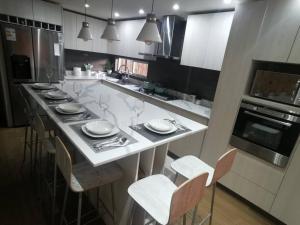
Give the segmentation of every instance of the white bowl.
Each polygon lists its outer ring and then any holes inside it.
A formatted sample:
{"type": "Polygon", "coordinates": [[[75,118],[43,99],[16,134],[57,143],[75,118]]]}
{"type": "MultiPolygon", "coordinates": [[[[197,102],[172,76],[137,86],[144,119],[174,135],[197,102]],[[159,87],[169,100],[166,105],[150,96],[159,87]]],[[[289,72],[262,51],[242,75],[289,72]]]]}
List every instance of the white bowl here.
{"type": "Polygon", "coordinates": [[[147,123],[151,126],[150,127],[158,131],[165,132],[172,130],[173,127],[171,123],[165,120],[161,119],[154,119],[156,120],[152,120],[147,123]]]}
{"type": "Polygon", "coordinates": [[[32,87],[36,89],[45,90],[49,90],[54,88],[55,87],[50,84],[46,83],[35,83],[37,84],[33,84],[32,87]]]}
{"type": "Polygon", "coordinates": [[[114,125],[113,125],[107,121],[94,121],[86,124],[85,126],[88,132],[98,135],[108,134],[109,133],[113,131],[114,125]]]}
{"type": "Polygon", "coordinates": [[[64,104],[60,104],[59,103],[58,108],[61,110],[68,113],[75,113],[80,111],[82,107],[81,104],[75,103],[66,103],[64,104]]]}

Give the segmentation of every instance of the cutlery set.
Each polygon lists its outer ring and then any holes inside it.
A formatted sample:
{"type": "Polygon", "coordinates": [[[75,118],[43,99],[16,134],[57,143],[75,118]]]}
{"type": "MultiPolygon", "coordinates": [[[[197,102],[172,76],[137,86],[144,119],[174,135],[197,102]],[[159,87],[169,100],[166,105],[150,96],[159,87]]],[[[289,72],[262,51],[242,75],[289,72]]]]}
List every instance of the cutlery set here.
{"type": "Polygon", "coordinates": [[[177,123],[175,119],[163,119],[173,124],[177,129],[181,130],[185,130],[185,129],[181,124],[177,123]]]}
{"type": "Polygon", "coordinates": [[[75,116],[70,117],[65,119],[65,121],[71,122],[71,121],[86,120],[91,118],[92,117],[90,113],[86,112],[83,113],[75,116]]]}
{"type": "Polygon", "coordinates": [[[104,142],[99,143],[95,143],[93,146],[97,151],[101,151],[103,149],[107,147],[122,147],[126,146],[129,142],[129,140],[125,137],[115,136],[117,137],[114,137],[104,142]]]}

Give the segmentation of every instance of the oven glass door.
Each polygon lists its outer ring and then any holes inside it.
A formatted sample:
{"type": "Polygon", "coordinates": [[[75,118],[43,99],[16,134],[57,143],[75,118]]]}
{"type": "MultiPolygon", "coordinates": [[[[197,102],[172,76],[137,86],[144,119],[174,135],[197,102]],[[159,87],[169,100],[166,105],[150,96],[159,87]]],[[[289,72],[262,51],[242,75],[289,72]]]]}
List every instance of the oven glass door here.
{"type": "Polygon", "coordinates": [[[294,124],[290,122],[273,118],[269,116],[260,114],[241,108],[237,119],[233,134],[238,137],[247,141],[263,147],[270,150],[285,156],[289,157],[294,147],[296,141],[298,137],[299,131],[298,125],[294,124]]]}

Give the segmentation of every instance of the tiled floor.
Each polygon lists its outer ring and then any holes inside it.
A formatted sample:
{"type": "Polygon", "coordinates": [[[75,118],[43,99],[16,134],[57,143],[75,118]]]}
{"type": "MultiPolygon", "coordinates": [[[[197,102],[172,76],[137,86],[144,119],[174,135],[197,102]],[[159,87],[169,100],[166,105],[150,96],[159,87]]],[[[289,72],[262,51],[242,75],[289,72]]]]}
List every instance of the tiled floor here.
{"type": "MultiPolygon", "coordinates": [[[[35,191],[32,187],[31,181],[26,174],[22,176],[20,170],[20,166],[22,161],[23,151],[23,128],[11,129],[0,128],[0,197],[0,224],[7,225],[44,225],[45,223],[39,204],[36,198],[35,191]]],[[[275,225],[276,223],[267,218],[244,202],[222,189],[218,188],[217,190],[215,202],[215,213],[213,223],[213,225],[275,225]]],[[[199,215],[204,217],[208,211],[210,202],[210,190],[208,190],[207,194],[201,203],[199,209],[199,215]]]]}

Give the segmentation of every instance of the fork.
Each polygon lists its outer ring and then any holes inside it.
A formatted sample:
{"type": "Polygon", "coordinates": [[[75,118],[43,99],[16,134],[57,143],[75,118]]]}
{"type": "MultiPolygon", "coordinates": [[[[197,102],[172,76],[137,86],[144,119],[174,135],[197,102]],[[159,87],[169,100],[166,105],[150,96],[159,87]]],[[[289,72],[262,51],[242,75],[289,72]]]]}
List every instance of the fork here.
{"type": "Polygon", "coordinates": [[[168,121],[178,128],[180,130],[185,130],[185,129],[181,124],[177,123],[175,119],[164,119],[164,120],[168,121]]]}

